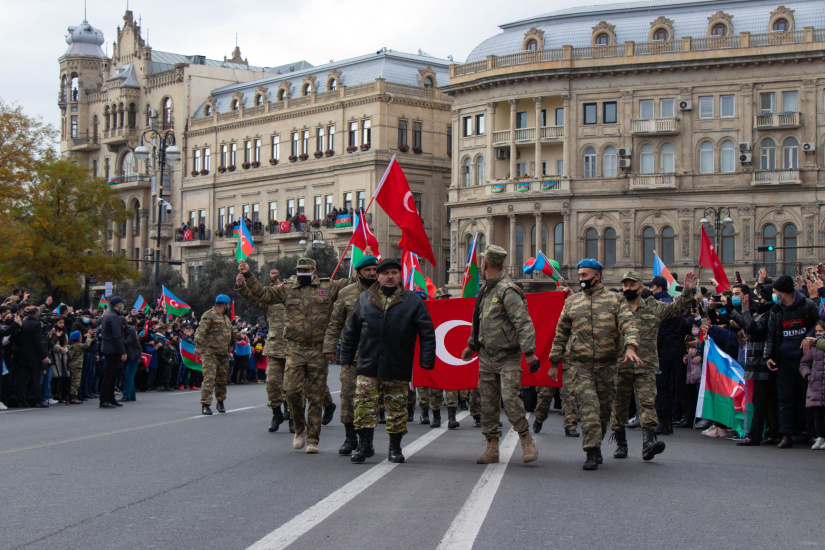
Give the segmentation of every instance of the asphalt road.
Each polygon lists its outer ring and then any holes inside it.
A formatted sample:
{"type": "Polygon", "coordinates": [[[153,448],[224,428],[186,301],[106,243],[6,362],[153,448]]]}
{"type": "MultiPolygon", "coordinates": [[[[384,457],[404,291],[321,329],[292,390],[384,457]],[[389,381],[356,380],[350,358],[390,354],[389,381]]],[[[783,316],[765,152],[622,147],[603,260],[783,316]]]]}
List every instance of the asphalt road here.
{"type": "MultiPolygon", "coordinates": [[[[200,416],[199,392],[138,394],[138,401],[117,410],[99,410],[95,404],[0,412],[0,548],[107,548],[241,549],[250,548],[467,549],[536,548],[573,549],[731,548],[754,549],[825,548],[825,452],[806,449],[738,448],[728,441],[703,437],[695,430],[681,430],[665,439],[668,449],[649,464],[641,461],[641,433],[629,431],[631,457],[622,461],[612,459],[612,446],[605,445],[605,463],[595,472],[582,471],[581,439],[564,438],[560,417],[553,413],[536,439],[540,460],[529,465],[522,464],[520,447],[511,430],[503,441],[501,465],[475,465],[475,457],[483,451],[483,438],[466,415],[459,430],[433,429],[413,422],[403,443],[407,464],[393,465],[386,462],[387,433],[376,431],[377,456],[360,466],[336,454],[344,433],[338,418],[322,430],[319,455],[293,450],[286,424],[276,434],[269,434],[264,385],[230,386],[226,415],[200,416]]],[[[328,382],[338,402],[338,367],[332,367],[328,382]]]]}

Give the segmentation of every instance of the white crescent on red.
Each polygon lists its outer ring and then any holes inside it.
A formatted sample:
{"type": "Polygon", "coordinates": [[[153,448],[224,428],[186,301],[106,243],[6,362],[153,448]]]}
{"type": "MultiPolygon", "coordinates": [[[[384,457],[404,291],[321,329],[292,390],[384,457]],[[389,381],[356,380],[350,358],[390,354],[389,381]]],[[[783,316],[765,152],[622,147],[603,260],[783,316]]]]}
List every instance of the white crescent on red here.
{"type": "Polygon", "coordinates": [[[412,192],[408,191],[405,195],[403,199],[403,205],[407,211],[414,213],[417,213],[414,201],[412,204],[412,208],[410,208],[409,203],[409,199],[413,198],[412,192]]]}
{"type": "Polygon", "coordinates": [[[451,354],[446,348],[445,339],[450,330],[458,326],[473,326],[470,322],[459,320],[451,320],[440,324],[435,330],[436,342],[436,356],[443,362],[452,366],[462,366],[470,364],[477,360],[476,356],[467,362],[451,354]]]}

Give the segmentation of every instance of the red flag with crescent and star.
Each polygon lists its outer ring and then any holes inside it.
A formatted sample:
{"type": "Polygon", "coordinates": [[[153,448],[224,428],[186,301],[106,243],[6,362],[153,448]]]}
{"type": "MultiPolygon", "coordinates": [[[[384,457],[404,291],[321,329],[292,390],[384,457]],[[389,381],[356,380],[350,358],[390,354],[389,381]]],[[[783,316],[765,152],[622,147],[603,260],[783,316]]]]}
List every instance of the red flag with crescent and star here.
{"type": "Polygon", "coordinates": [[[718,284],[716,288],[717,293],[727,290],[730,290],[731,286],[728,278],[713,246],[703,226],[701,229],[701,240],[699,266],[712,269],[713,274],[718,284]]]}
{"type": "MultiPolygon", "coordinates": [[[[479,367],[477,355],[469,361],[461,360],[461,353],[465,349],[472,330],[472,320],[475,298],[457,298],[453,299],[433,300],[425,302],[433,321],[436,335],[436,359],[435,368],[431,370],[422,369],[419,364],[419,350],[417,345],[413,370],[413,386],[449,390],[474,389],[478,387],[479,367]]],[[[537,386],[561,387],[561,381],[553,381],[549,376],[549,357],[559,318],[567,296],[566,292],[531,293],[527,295],[528,309],[536,331],[536,348],[535,353],[541,362],[541,369],[532,375],[522,355],[522,372],[522,387],[537,386]]]]}
{"type": "Polygon", "coordinates": [[[373,196],[387,214],[402,230],[402,237],[399,243],[399,248],[415,253],[431,262],[435,268],[436,264],[434,255],[429,239],[423,226],[423,221],[416,207],[409,184],[401,168],[393,156],[386,171],[373,196]]]}

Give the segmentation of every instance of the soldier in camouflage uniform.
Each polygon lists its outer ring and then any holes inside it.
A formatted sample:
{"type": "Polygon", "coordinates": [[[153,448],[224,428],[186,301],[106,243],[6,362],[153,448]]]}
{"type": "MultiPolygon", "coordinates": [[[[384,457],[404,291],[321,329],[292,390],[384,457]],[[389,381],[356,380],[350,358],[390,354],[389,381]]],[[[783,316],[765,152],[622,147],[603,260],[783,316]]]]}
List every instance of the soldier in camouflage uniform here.
{"type": "Polygon", "coordinates": [[[567,298],[559,319],[550,357],[551,364],[550,375],[556,381],[559,377],[559,363],[564,361],[564,373],[573,371],[575,380],[573,391],[578,403],[579,416],[583,433],[583,448],[588,456],[582,469],[595,471],[602,460],[600,447],[609,423],[616,378],[617,360],[624,354],[623,364],[632,361],[641,365],[641,360],[634,351],[638,348],[639,332],[633,319],[633,315],[625,299],[616,293],[606,290],[601,282],[602,264],[592,259],[585,259],[577,265],[582,292],[567,298]]]}
{"type": "Polygon", "coordinates": [[[323,340],[334,302],[343,288],[356,281],[355,277],[337,281],[317,277],[315,260],[305,257],[298,259],[296,280],[291,284],[263,287],[254,276],[245,262],[239,262],[236,288],[244,298],[264,305],[285,304],[285,322],[284,337],[287,342],[284,389],[296,432],[293,441],[293,449],[302,449],[306,444],[306,453],[317,454],[322,418],[322,407],[325,395],[329,361],[323,355],[323,340]],[[304,413],[304,390],[308,404],[305,418],[304,413]]]}
{"type": "Polygon", "coordinates": [[[572,379],[572,373],[565,373],[564,376],[566,382],[561,389],[553,387],[539,387],[537,390],[537,403],[535,411],[535,419],[533,425],[533,429],[535,433],[539,433],[549,414],[551,404],[557,392],[561,393],[562,404],[564,415],[564,425],[565,436],[570,437],[579,437],[580,435],[576,429],[578,421],[578,412],[575,398],[572,393],[572,387],[574,383],[572,379]]]}
{"type": "Polygon", "coordinates": [[[194,338],[196,348],[195,355],[202,357],[203,365],[203,381],[201,387],[201,393],[202,415],[212,415],[211,406],[213,387],[217,404],[218,413],[225,413],[224,402],[226,398],[226,388],[229,366],[229,354],[234,345],[235,340],[241,340],[241,334],[231,323],[228,313],[230,301],[228,296],[222,294],[217,296],[214,307],[203,314],[194,338]]]}
{"type": "MultiPolygon", "coordinates": [[[[376,267],[378,262],[368,247],[364,255],[354,267],[356,273],[358,277],[358,282],[343,289],[336,299],[324,339],[323,349],[327,360],[332,361],[336,360],[336,350],[338,342],[351,317],[359,295],[377,282],[376,267]]],[[[358,442],[354,424],[355,415],[354,410],[354,401],[356,390],[356,376],[357,356],[353,368],[341,368],[339,377],[341,385],[340,395],[341,405],[340,419],[345,428],[345,441],[339,449],[339,455],[350,456],[357,446],[358,442]]]]}
{"type": "Polygon", "coordinates": [[[85,342],[81,341],[82,335],[80,331],[73,331],[70,335],[70,343],[67,354],[67,367],[70,374],[70,386],[69,403],[74,404],[83,403],[77,398],[81,380],[82,369],[85,351],[90,347],[93,341],[92,337],[88,334],[85,342]]]}
{"type": "Polygon", "coordinates": [[[540,368],[540,361],[535,355],[535,330],[528,312],[526,299],[523,292],[502,270],[507,254],[500,246],[490,245],[482,256],[481,274],[485,281],[476,298],[471,335],[467,347],[462,353],[462,359],[467,361],[477,352],[479,360],[479,391],[481,398],[481,416],[483,433],[488,441],[485,452],[476,459],[479,464],[497,463],[499,459],[498,442],[502,435],[499,425],[499,421],[502,399],[507,418],[519,436],[525,464],[536,460],[538,455],[534,442],[530,435],[524,407],[519,395],[522,375],[521,358],[523,352],[532,373],[540,368]]]}
{"type": "Polygon", "coordinates": [[[694,298],[695,278],[692,272],[685,275],[682,294],[676,302],[670,303],[661,302],[652,297],[645,299],[640,296],[643,286],[641,273],[631,271],[624,274],[622,281],[624,296],[629,305],[639,332],[639,345],[637,352],[643,363],[639,365],[632,363],[619,364],[611,425],[617,445],[613,458],[626,458],[628,451],[625,429],[626,422],[622,417],[628,409],[632,394],[635,389],[639,411],[638,415],[643,429],[643,460],[650,460],[665,450],[665,442],[658,442],[654,430],[657,424],[657,417],[654,407],[654,403],[657,389],[654,372],[659,365],[657,349],[657,336],[660,324],[665,320],[678,316],[693,305],[694,298]]]}

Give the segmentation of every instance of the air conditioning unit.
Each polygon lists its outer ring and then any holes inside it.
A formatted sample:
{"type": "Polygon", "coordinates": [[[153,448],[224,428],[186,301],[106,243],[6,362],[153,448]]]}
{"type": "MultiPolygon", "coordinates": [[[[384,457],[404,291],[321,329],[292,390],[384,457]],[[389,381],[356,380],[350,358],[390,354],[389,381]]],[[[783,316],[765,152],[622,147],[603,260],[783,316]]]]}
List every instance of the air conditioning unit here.
{"type": "Polygon", "coordinates": [[[740,163],[744,164],[753,162],[752,161],[752,154],[750,153],[740,153],[739,158],[740,163]]]}
{"type": "Polygon", "coordinates": [[[507,159],[508,157],[507,151],[503,149],[497,149],[496,152],[496,159],[507,159]]]}
{"type": "Polygon", "coordinates": [[[630,148],[620,148],[618,152],[619,157],[627,158],[632,156],[632,149],[630,148]]]}
{"type": "Polygon", "coordinates": [[[751,143],[749,142],[739,142],[739,151],[743,153],[750,152],[751,150],[751,143]]]}
{"type": "Polygon", "coordinates": [[[150,248],[145,248],[144,253],[146,256],[150,256],[153,254],[153,250],[150,248]]]}
{"type": "Polygon", "coordinates": [[[802,151],[805,152],[815,152],[816,150],[816,144],[813,142],[806,142],[802,144],[802,151]]]}
{"type": "Polygon", "coordinates": [[[158,114],[158,113],[155,109],[149,108],[148,111],[149,117],[152,118],[157,118],[158,114]]]}
{"type": "Polygon", "coordinates": [[[693,105],[691,100],[680,100],[678,104],[679,109],[683,111],[687,111],[692,110],[693,106],[693,105]]]}
{"type": "Polygon", "coordinates": [[[631,168],[631,159],[627,158],[623,158],[619,160],[619,167],[624,169],[628,169],[631,168]]]}

